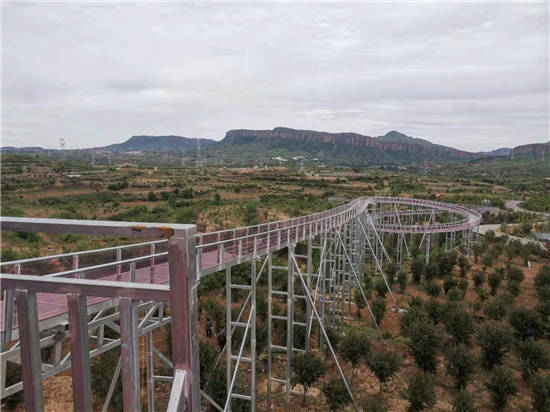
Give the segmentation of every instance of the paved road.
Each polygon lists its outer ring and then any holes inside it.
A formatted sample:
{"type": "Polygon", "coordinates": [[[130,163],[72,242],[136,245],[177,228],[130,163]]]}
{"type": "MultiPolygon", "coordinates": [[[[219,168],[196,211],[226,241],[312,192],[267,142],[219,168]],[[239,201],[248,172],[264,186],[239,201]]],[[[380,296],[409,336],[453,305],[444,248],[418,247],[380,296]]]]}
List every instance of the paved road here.
{"type": "MultiPolygon", "coordinates": [[[[502,224],[483,224],[479,226],[479,234],[484,235],[491,229],[495,234],[495,236],[499,237],[505,235],[499,230],[502,224]]],[[[510,240],[519,240],[522,244],[526,244],[531,242],[539,244],[540,247],[546,250],[544,244],[538,241],[528,238],[521,237],[510,235],[508,236],[510,240]]],[[[519,224],[507,224],[507,226],[516,226],[519,224]]]]}
{"type": "Polygon", "coordinates": [[[523,201],[519,200],[507,200],[505,203],[506,208],[510,209],[517,212],[538,213],[550,217],[550,212],[536,212],[525,209],[520,206],[520,203],[524,202],[523,201]]]}

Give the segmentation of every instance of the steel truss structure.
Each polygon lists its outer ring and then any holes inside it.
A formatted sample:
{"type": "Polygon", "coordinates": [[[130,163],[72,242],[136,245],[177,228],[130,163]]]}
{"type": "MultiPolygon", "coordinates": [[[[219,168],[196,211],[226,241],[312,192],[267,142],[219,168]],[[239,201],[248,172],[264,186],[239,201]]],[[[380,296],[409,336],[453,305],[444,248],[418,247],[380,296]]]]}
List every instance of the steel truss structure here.
{"type": "Polygon", "coordinates": [[[354,296],[363,299],[377,333],[381,333],[362,286],[366,262],[372,265],[384,280],[393,300],[397,304],[384,270],[385,264],[393,262],[399,265],[416,250],[424,248],[427,261],[437,240],[448,249],[460,243],[469,250],[482,215],[467,207],[426,200],[389,197],[363,197],[333,209],[293,219],[210,233],[197,233],[196,225],[87,221],[2,217],[1,230],[36,232],[88,234],[121,237],[164,238],[135,244],[0,263],[2,295],[1,318],[0,393],[2,399],[23,389],[26,411],[44,411],[42,381],[68,369],[72,370],[74,411],[92,411],[92,400],[90,359],[120,346],[120,357],[102,408],[107,411],[118,381],[122,379],[124,410],[135,411],[142,408],[140,359],[145,357],[146,402],[148,411],[155,411],[155,389],[158,382],[172,383],[168,411],[199,411],[206,401],[219,411],[231,411],[234,402],[248,402],[251,410],[257,410],[257,284],[267,282],[267,378],[266,409],[271,410],[276,399],[290,409],[292,357],[315,346],[331,355],[354,404],[355,400],[331,343],[327,327],[341,322],[351,311],[354,296]],[[202,279],[218,271],[225,271],[226,325],[226,343],[215,363],[226,361],[226,398],[224,404],[217,403],[208,393],[208,382],[201,391],[199,366],[198,287],[202,279]],[[171,323],[172,354],[165,354],[154,345],[153,332],[171,323]],[[233,283],[232,268],[243,263],[250,264],[250,283],[233,283]],[[22,365],[22,381],[6,383],[6,368],[8,361],[22,365]],[[246,295],[236,318],[232,313],[232,297],[236,290],[246,295]],[[155,359],[172,368],[171,376],[158,375],[155,370],[155,359]],[[248,377],[247,394],[236,382],[248,377]],[[46,362],[40,354],[47,347],[53,353],[46,362]],[[297,318],[296,306],[305,307],[305,316],[297,318]],[[140,337],[145,339],[145,348],[140,355],[140,337]]]}

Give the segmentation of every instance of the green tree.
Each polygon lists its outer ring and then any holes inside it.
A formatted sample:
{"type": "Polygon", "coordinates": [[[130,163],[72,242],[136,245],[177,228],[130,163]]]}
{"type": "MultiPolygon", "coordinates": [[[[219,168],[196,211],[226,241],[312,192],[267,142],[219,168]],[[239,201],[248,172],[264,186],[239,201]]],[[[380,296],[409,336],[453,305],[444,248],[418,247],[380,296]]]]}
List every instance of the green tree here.
{"type": "Polygon", "coordinates": [[[388,290],[385,281],[382,279],[380,279],[376,281],[375,285],[375,289],[379,297],[383,298],[385,297],[388,290]]]}
{"type": "Polygon", "coordinates": [[[509,321],[515,332],[516,337],[523,340],[530,338],[538,339],[543,336],[544,330],[544,325],[540,317],[539,313],[534,310],[526,308],[519,308],[512,311],[509,316],[509,321]]]}
{"type": "Polygon", "coordinates": [[[406,394],[409,402],[408,412],[418,412],[435,405],[436,400],[435,383],[433,375],[425,372],[417,372],[412,377],[409,383],[406,394]]]}
{"type": "Polygon", "coordinates": [[[366,305],[365,298],[364,300],[363,295],[359,289],[360,288],[355,288],[353,294],[354,302],[357,307],[357,315],[360,319],[361,315],[361,311],[366,305]]]}
{"type": "Polygon", "coordinates": [[[517,387],[513,379],[513,374],[509,371],[501,367],[495,367],[486,385],[492,399],[493,404],[496,410],[500,411],[500,410],[504,409],[508,401],[509,397],[514,396],[517,392],[517,387]]]}
{"type": "Polygon", "coordinates": [[[471,266],[466,256],[462,255],[458,258],[458,264],[460,271],[460,275],[461,277],[465,277],[471,266]]]}
{"type": "Polygon", "coordinates": [[[509,347],[512,337],[508,328],[501,324],[487,324],[478,331],[477,338],[482,351],[482,363],[484,367],[491,369],[496,365],[500,365],[509,347]]]}
{"type": "Polygon", "coordinates": [[[424,273],[425,267],[425,266],[424,262],[422,258],[416,258],[413,262],[411,266],[411,270],[413,278],[414,283],[420,283],[422,277],[424,273]]]}
{"type": "Polygon", "coordinates": [[[381,386],[382,385],[399,371],[401,364],[400,356],[394,351],[378,350],[367,359],[367,365],[379,380],[381,386]]]}
{"type": "Polygon", "coordinates": [[[540,369],[547,369],[550,365],[550,357],[543,344],[539,341],[537,341],[532,338],[528,338],[527,340],[518,342],[517,348],[518,356],[522,370],[522,375],[525,381],[526,380],[540,369]]]}
{"type": "Polygon", "coordinates": [[[541,375],[537,375],[533,377],[531,382],[532,396],[532,406],[534,411],[539,412],[546,412],[550,411],[550,375],[545,376],[541,375]]]}
{"type": "Polygon", "coordinates": [[[457,344],[466,343],[464,344],[469,344],[470,340],[470,336],[474,333],[474,318],[463,306],[454,304],[449,306],[443,320],[447,331],[454,339],[457,344]]]}
{"type": "Polygon", "coordinates": [[[470,348],[464,344],[460,344],[452,348],[451,348],[447,354],[447,373],[453,378],[457,389],[464,389],[474,372],[476,360],[475,359],[470,348]]]}
{"type": "Polygon", "coordinates": [[[488,277],[488,283],[490,288],[490,292],[492,296],[496,295],[498,289],[502,281],[502,277],[501,273],[495,270],[495,271],[489,274],[488,277]]]}
{"type": "Polygon", "coordinates": [[[406,272],[402,271],[398,272],[397,281],[399,285],[401,293],[404,293],[407,287],[408,280],[408,276],[406,272]]]}
{"type": "Polygon", "coordinates": [[[477,410],[474,404],[474,400],[473,395],[465,390],[460,390],[462,391],[457,392],[453,401],[453,412],[476,412],[477,410]]]}
{"type": "Polygon", "coordinates": [[[305,353],[294,356],[291,362],[293,374],[291,381],[292,388],[297,384],[301,384],[303,387],[302,405],[305,405],[306,397],[308,389],[322,376],[326,373],[326,365],[323,360],[311,352],[305,352],[305,353]]]}
{"type": "Polygon", "coordinates": [[[365,330],[357,328],[352,328],[341,340],[339,347],[339,351],[343,359],[351,364],[353,369],[353,377],[358,366],[370,353],[370,341],[365,330]]]}
{"type": "Polygon", "coordinates": [[[376,299],[372,304],[371,308],[378,324],[379,325],[380,325],[384,317],[386,310],[386,301],[382,299],[376,299]]]}
{"type": "Polygon", "coordinates": [[[437,365],[437,361],[436,357],[440,347],[442,339],[436,328],[431,323],[424,321],[419,321],[410,326],[408,346],[418,365],[422,370],[431,372],[435,371],[437,365]]]}
{"type": "Polygon", "coordinates": [[[352,401],[345,385],[340,377],[329,380],[322,387],[322,391],[325,397],[329,407],[333,411],[338,409],[344,407],[352,401]]]}

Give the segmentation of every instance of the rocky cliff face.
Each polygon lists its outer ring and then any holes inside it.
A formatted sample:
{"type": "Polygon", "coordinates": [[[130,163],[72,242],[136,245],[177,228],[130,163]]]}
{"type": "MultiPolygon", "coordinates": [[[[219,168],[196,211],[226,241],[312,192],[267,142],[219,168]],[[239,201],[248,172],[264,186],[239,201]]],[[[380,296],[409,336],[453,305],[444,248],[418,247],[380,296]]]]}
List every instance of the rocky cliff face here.
{"type": "Polygon", "coordinates": [[[531,144],[519,146],[515,147],[512,151],[513,156],[532,156],[537,157],[548,156],[550,162],[550,142],[545,143],[537,144],[531,144]]]}
{"type": "Polygon", "coordinates": [[[384,136],[372,137],[354,133],[333,133],[294,129],[279,127],[272,130],[253,130],[241,129],[228,131],[223,141],[228,144],[244,144],[259,140],[267,139],[272,143],[278,140],[291,141],[316,144],[321,143],[338,147],[346,146],[362,148],[370,148],[385,151],[400,152],[444,159],[467,159],[480,156],[475,154],[454,149],[449,147],[433,144],[425,140],[412,138],[393,130],[384,136]]]}

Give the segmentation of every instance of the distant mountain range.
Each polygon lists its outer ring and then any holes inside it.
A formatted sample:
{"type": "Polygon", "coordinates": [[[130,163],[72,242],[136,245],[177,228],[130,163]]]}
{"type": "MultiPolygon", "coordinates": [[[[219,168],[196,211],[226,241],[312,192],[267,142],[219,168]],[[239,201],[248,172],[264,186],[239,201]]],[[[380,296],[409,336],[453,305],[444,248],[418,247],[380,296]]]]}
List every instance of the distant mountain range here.
{"type": "MultiPolygon", "coordinates": [[[[502,148],[487,152],[474,153],[432,143],[428,140],[411,137],[397,131],[391,131],[382,136],[372,137],[350,132],[342,133],[333,133],[277,127],[271,130],[255,130],[241,129],[228,131],[221,141],[191,138],[171,135],[167,136],[133,136],[124,142],[96,148],[97,151],[108,151],[120,154],[130,152],[165,152],[194,154],[200,141],[201,152],[206,155],[216,153],[241,159],[243,163],[254,162],[260,159],[285,158],[303,156],[309,159],[315,158],[322,162],[353,165],[358,164],[407,163],[426,161],[464,161],[486,157],[515,155],[520,156],[537,156],[550,155],[550,143],[522,145],[512,149],[502,148]]],[[[21,148],[5,147],[0,149],[3,153],[38,153],[51,150],[34,147],[21,148]]],[[[80,151],[88,151],[92,149],[81,149],[80,151]]]]}

